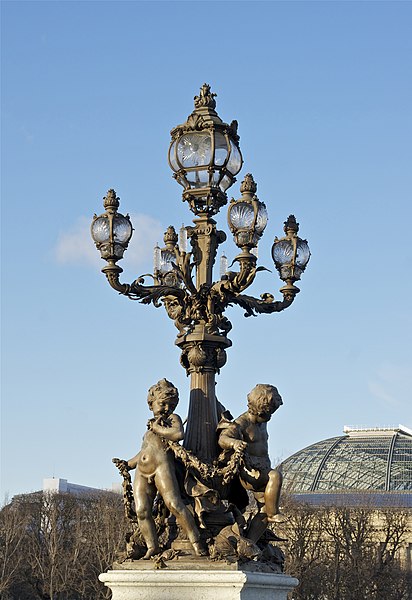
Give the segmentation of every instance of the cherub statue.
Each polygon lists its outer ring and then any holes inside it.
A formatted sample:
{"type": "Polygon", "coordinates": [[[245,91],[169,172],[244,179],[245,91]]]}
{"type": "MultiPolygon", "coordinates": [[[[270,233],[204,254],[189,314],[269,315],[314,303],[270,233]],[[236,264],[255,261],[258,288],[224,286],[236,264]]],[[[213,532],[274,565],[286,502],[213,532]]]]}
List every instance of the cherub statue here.
{"type": "Polygon", "coordinates": [[[144,436],[141,450],[136,456],[127,461],[127,469],[136,469],[133,486],[133,491],[136,513],[140,530],[147,547],[147,552],[143,558],[147,560],[159,552],[159,542],[152,513],[153,504],[157,491],[161,495],[165,504],[189,539],[196,555],[201,556],[207,554],[200,541],[200,535],[192,515],[182,500],[175,471],[174,457],[165,440],[180,441],[184,436],[183,425],[179,416],[173,412],[177,405],[179,400],[177,388],[165,378],[149,388],[148,399],[149,408],[153,411],[154,417],[148,421],[148,430],[144,436]]]}
{"type": "Polygon", "coordinates": [[[251,490],[256,500],[259,511],[259,517],[254,526],[253,531],[249,530],[248,537],[254,541],[258,539],[265,529],[268,522],[278,522],[285,519],[279,510],[279,504],[282,481],[282,476],[279,470],[272,469],[268,452],[268,442],[267,423],[275,411],[283,404],[282,399],[276,387],[266,384],[257,384],[248,395],[248,410],[232,422],[221,422],[219,426],[220,434],[218,440],[219,445],[223,450],[232,451],[240,449],[244,451],[243,460],[239,469],[239,477],[241,485],[247,490],[251,490]]]}

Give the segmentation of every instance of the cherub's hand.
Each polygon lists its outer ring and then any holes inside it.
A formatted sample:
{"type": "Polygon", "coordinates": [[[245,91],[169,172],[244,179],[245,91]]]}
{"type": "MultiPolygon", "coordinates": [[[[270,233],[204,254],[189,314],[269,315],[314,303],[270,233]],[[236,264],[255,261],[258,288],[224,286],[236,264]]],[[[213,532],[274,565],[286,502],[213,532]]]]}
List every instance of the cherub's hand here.
{"type": "Polygon", "coordinates": [[[158,433],[159,427],[159,423],[155,420],[153,420],[150,425],[150,429],[155,433],[158,433]]]}
{"type": "Polygon", "coordinates": [[[154,419],[151,428],[154,433],[161,434],[163,431],[164,427],[168,426],[167,425],[161,416],[155,420],[154,419]]]}
{"type": "Polygon", "coordinates": [[[247,442],[240,440],[234,440],[232,444],[232,448],[236,451],[240,451],[245,450],[247,446],[247,442]]]}
{"type": "Polygon", "coordinates": [[[153,420],[151,428],[155,433],[162,434],[164,429],[172,427],[172,425],[169,419],[162,416],[161,416],[156,419],[153,420]]]}
{"type": "Polygon", "coordinates": [[[129,470],[128,463],[126,460],[117,458],[113,458],[112,461],[116,466],[119,470],[125,469],[129,470]]]}

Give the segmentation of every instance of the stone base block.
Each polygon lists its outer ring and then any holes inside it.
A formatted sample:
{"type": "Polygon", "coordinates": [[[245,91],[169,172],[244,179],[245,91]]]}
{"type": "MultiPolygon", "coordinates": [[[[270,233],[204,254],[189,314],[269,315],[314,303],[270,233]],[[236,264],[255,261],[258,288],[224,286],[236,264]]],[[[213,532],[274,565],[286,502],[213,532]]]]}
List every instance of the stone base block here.
{"type": "Polygon", "coordinates": [[[204,570],[191,570],[148,569],[144,570],[111,570],[99,576],[100,580],[112,590],[112,600],[286,600],[288,592],[292,591],[298,583],[297,579],[281,574],[242,571],[204,570]]]}

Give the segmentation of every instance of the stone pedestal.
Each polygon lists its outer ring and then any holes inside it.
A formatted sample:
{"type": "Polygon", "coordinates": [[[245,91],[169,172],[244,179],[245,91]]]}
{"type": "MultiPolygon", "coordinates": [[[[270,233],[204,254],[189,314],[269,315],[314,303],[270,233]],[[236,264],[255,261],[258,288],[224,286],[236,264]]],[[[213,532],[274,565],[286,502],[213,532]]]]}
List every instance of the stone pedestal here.
{"type": "Polygon", "coordinates": [[[197,569],[174,570],[166,569],[118,570],[110,570],[106,573],[100,575],[99,579],[112,590],[112,600],[286,600],[288,592],[292,591],[298,583],[297,579],[281,574],[253,572],[241,570],[197,569]]]}

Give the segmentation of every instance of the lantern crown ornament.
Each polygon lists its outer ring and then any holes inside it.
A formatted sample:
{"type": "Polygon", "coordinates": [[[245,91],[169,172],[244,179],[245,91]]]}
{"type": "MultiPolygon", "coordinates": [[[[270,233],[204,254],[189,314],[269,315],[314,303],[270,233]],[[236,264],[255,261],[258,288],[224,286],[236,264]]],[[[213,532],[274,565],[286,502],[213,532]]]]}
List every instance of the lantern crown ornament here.
{"type": "Polygon", "coordinates": [[[204,83],[198,96],[194,97],[194,110],[183,124],[176,127],[170,132],[172,138],[169,150],[169,163],[175,178],[184,189],[183,194],[183,200],[188,202],[192,211],[197,215],[215,215],[227,202],[226,190],[236,181],[235,177],[242,167],[243,161],[239,146],[239,137],[237,133],[237,121],[232,121],[230,125],[222,121],[216,111],[216,94],[211,92],[210,85],[204,83]]]}

